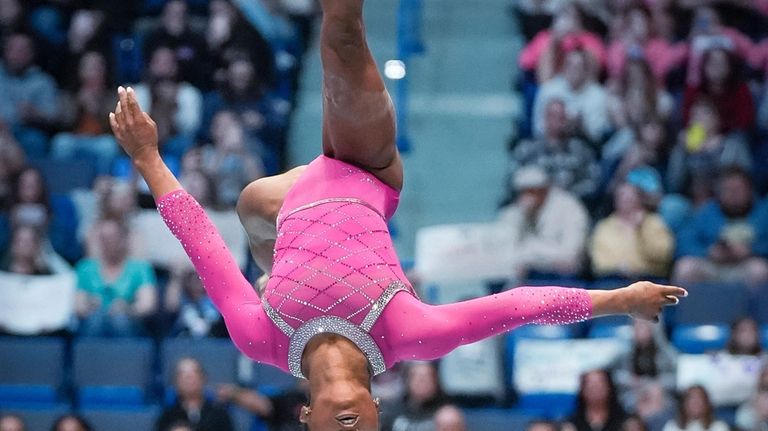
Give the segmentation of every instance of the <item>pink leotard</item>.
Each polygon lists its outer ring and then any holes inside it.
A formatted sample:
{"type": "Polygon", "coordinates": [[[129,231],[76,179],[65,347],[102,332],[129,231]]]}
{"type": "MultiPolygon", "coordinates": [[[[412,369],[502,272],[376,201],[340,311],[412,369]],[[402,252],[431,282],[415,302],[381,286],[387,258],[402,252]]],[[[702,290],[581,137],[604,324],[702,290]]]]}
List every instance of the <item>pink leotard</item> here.
{"type": "Polygon", "coordinates": [[[243,276],[215,228],[196,201],[181,189],[159,199],[158,208],[166,223],[182,244],[193,263],[209,295],[224,317],[231,337],[240,350],[254,360],[271,364],[300,377],[302,352],[311,338],[322,333],[337,333],[354,342],[367,357],[375,374],[379,374],[399,361],[435,359],[462,345],[505,332],[527,323],[566,324],[591,318],[593,304],[585,290],[554,287],[522,287],[493,295],[453,304],[434,306],[420,302],[402,271],[387,228],[387,222],[397,207],[399,193],[366,171],[328,157],[321,156],[312,162],[289,192],[278,217],[273,269],[262,299],[243,276]]]}

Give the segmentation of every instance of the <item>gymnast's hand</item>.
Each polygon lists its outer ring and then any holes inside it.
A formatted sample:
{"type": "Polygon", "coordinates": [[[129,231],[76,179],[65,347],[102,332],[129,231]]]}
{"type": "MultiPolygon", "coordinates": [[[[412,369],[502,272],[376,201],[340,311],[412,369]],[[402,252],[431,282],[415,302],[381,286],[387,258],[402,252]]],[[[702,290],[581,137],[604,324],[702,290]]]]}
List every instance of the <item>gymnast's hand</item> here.
{"type": "Polygon", "coordinates": [[[588,290],[593,306],[593,317],[621,314],[627,314],[638,319],[654,321],[658,322],[664,306],[679,304],[680,298],[688,295],[687,290],[677,287],[660,285],[649,282],[639,282],[623,288],[611,290],[588,290]]]}
{"type": "Polygon", "coordinates": [[[130,88],[119,87],[118,91],[119,99],[114,113],[110,113],[109,118],[112,129],[117,140],[126,153],[130,156],[135,167],[145,180],[156,200],[173,191],[181,189],[181,185],[162,160],[159,153],[158,144],[158,133],[156,124],[148,114],[141,111],[134,90],[130,88]]]}
{"type": "Polygon", "coordinates": [[[114,113],[110,113],[109,119],[112,129],[117,140],[126,153],[135,161],[144,157],[156,157],[158,153],[158,134],[156,124],[148,114],[142,111],[137,101],[135,91],[131,88],[118,87],[119,100],[114,113]]]}
{"type": "Polygon", "coordinates": [[[627,313],[634,318],[658,322],[664,306],[677,305],[681,297],[685,297],[689,294],[686,290],[679,287],[659,285],[649,282],[638,282],[619,290],[623,291],[626,301],[627,313]]]}

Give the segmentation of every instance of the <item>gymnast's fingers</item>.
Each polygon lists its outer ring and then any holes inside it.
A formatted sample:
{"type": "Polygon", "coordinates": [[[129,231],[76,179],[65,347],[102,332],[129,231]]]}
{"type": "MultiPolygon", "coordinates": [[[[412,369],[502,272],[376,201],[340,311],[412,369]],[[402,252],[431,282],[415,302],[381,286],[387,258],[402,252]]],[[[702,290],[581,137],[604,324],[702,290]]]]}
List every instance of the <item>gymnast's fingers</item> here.
{"type": "Polygon", "coordinates": [[[128,93],[125,88],[121,86],[118,90],[120,110],[118,114],[118,121],[122,127],[129,126],[133,125],[133,119],[130,114],[128,93]]]}
{"type": "Polygon", "coordinates": [[[122,135],[122,129],[121,129],[116,117],[115,113],[110,113],[109,116],[109,120],[113,133],[118,140],[121,139],[122,135]]]}
{"type": "Polygon", "coordinates": [[[128,105],[126,107],[127,113],[130,121],[136,122],[142,118],[142,112],[139,106],[134,89],[132,87],[128,87],[127,92],[127,101],[128,105]]]}
{"type": "Polygon", "coordinates": [[[679,287],[673,286],[662,286],[662,292],[665,296],[686,297],[688,296],[688,292],[684,289],[679,287]]]}
{"type": "Polygon", "coordinates": [[[666,295],[664,298],[664,304],[667,305],[675,305],[679,304],[680,300],[679,297],[672,295],[666,295]]]}

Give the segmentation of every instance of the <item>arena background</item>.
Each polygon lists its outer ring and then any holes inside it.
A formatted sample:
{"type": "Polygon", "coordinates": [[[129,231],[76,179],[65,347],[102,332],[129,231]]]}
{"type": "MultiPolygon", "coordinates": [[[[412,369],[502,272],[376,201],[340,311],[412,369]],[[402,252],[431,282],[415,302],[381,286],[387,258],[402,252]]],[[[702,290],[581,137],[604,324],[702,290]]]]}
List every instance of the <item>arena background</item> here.
{"type": "MultiPolygon", "coordinates": [[[[768,168],[766,76],[768,69],[768,4],[760,0],[370,0],[365,4],[368,40],[397,107],[406,183],[391,229],[401,259],[423,300],[438,304],[525,284],[612,289],[645,277],[688,287],[691,295],[656,326],[636,325],[621,316],[568,327],[527,327],[459,350],[436,364],[405,364],[374,381],[374,393],[382,398],[384,431],[555,429],[597,430],[768,429],[768,385],[764,349],[768,347],[768,168]],[[536,164],[566,196],[543,221],[521,219],[521,196],[547,187],[536,164]],[[624,213],[614,210],[613,193],[627,183],[632,197],[624,213]],[[557,121],[548,100],[564,100],[560,129],[546,135],[557,121]],[[567,74],[583,74],[585,92],[568,88],[567,74]],[[722,211],[724,199],[741,194],[744,208],[722,211]],[[713,248],[728,248],[713,266],[713,248]]],[[[180,358],[196,357],[206,374],[205,397],[240,430],[293,430],[303,391],[290,376],[240,357],[156,212],[146,189],[110,137],[104,119],[114,106],[116,85],[133,85],[160,125],[164,157],[183,183],[209,210],[250,280],[259,278],[234,210],[238,192],[251,180],[311,161],[320,151],[322,109],[317,7],[312,0],[141,0],[0,0],[3,64],[0,79],[0,410],[0,431],[12,431],[14,414],[32,431],[52,429],[55,418],[76,413],[97,430],[179,429],[160,417],[179,397],[173,370],[180,358]],[[119,281],[105,283],[99,268],[114,259],[119,281]]],[[[230,429],[219,418],[188,429],[230,429]]]]}

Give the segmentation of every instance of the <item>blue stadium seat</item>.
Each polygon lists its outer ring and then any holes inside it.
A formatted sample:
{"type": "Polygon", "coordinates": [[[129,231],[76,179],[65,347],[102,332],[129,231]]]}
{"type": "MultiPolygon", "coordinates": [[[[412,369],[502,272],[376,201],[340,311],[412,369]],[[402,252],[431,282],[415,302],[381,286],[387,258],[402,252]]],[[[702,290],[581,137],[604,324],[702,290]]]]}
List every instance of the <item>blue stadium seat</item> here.
{"type": "Polygon", "coordinates": [[[704,353],[709,351],[720,350],[724,348],[727,342],[730,331],[728,325],[722,324],[713,324],[709,325],[687,325],[677,326],[672,333],[672,342],[675,347],[683,353],[696,354],[704,353]]]}
{"type": "Polygon", "coordinates": [[[762,286],[759,288],[754,290],[751,303],[752,307],[752,314],[759,323],[764,325],[768,325],[768,284],[762,286]]]}
{"type": "Polygon", "coordinates": [[[595,324],[590,329],[588,333],[588,338],[618,338],[631,340],[633,337],[633,328],[630,324],[620,325],[613,325],[595,324]]]}
{"type": "Polygon", "coordinates": [[[516,409],[524,411],[539,412],[545,417],[552,419],[561,419],[571,414],[576,406],[577,395],[572,393],[550,393],[535,393],[521,394],[518,399],[516,409]]]}
{"type": "Polygon", "coordinates": [[[253,363],[254,368],[253,386],[257,387],[259,391],[267,395],[275,395],[295,387],[297,382],[297,378],[279,369],[269,365],[258,363],[253,363]]]}
{"type": "Polygon", "coordinates": [[[23,419],[27,430],[34,431],[40,430],[42,431],[51,429],[54,422],[60,417],[71,412],[71,408],[69,404],[64,403],[60,403],[41,408],[17,408],[3,409],[3,414],[12,414],[17,415],[23,419]]]}
{"type": "Polygon", "coordinates": [[[4,409],[16,406],[53,406],[57,403],[63,379],[65,345],[63,339],[38,337],[34,338],[18,338],[2,337],[0,341],[0,408],[4,409]]]}
{"type": "Polygon", "coordinates": [[[125,431],[150,430],[154,429],[157,418],[160,412],[159,408],[155,406],[150,406],[129,410],[89,409],[84,409],[80,411],[82,415],[92,426],[94,430],[125,431]]]}
{"type": "Polygon", "coordinates": [[[51,194],[65,194],[75,189],[90,189],[92,183],[96,175],[96,168],[93,162],[89,160],[64,160],[38,159],[30,161],[30,165],[35,167],[40,170],[43,176],[51,194]]]}
{"type": "Polygon", "coordinates": [[[768,325],[765,325],[761,327],[760,332],[761,345],[762,345],[764,350],[768,350],[768,325]]]}
{"type": "Polygon", "coordinates": [[[515,412],[514,410],[490,409],[469,409],[464,411],[468,430],[477,431],[523,430],[535,417],[524,413],[515,412]]]}
{"type": "Polygon", "coordinates": [[[183,357],[191,357],[197,359],[201,364],[206,373],[208,386],[214,386],[221,383],[233,383],[237,381],[237,375],[238,353],[232,342],[228,339],[195,339],[178,338],[174,339],[168,339],[162,343],[160,354],[162,382],[170,386],[173,382],[173,375],[176,362],[183,357]]]}
{"type": "Polygon", "coordinates": [[[688,286],[689,296],[682,301],[674,310],[674,325],[689,325],[730,323],[743,316],[749,314],[749,305],[750,297],[747,287],[742,284],[733,284],[707,283],[688,286]]]}
{"type": "Polygon", "coordinates": [[[152,369],[154,361],[154,345],[151,339],[113,339],[81,338],[73,346],[73,382],[76,387],[80,408],[95,408],[109,406],[113,408],[122,407],[134,407],[144,404],[152,381],[152,369]]]}

